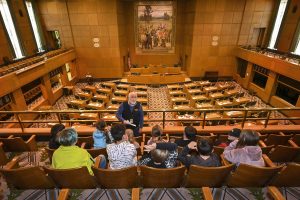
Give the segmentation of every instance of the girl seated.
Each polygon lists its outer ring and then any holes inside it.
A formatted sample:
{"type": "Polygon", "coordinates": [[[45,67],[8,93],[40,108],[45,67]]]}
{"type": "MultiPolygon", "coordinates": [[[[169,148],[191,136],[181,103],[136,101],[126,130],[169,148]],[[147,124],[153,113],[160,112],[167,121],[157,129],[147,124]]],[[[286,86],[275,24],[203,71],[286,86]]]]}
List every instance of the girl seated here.
{"type": "Polygon", "coordinates": [[[182,151],[178,156],[178,160],[182,162],[187,168],[191,165],[195,165],[209,167],[214,167],[221,166],[220,160],[218,156],[217,155],[213,153],[213,147],[209,143],[207,140],[202,139],[197,142],[197,143],[193,141],[188,144],[182,151]],[[188,155],[190,150],[195,150],[199,153],[196,155],[191,155],[193,156],[188,155]]]}
{"type": "Polygon", "coordinates": [[[264,159],[263,161],[262,155],[262,151],[260,147],[258,145],[259,139],[259,135],[255,132],[251,130],[242,130],[241,133],[240,138],[230,143],[230,145],[225,148],[223,154],[224,154],[224,158],[231,162],[232,163],[234,163],[238,165],[241,163],[257,166],[265,166],[264,159]]]}
{"type": "Polygon", "coordinates": [[[152,127],[151,136],[151,138],[147,141],[147,145],[150,145],[157,142],[167,142],[163,140],[162,137],[163,132],[162,128],[158,125],[156,125],[152,127]]]}
{"type": "Polygon", "coordinates": [[[111,143],[112,140],[110,132],[110,126],[109,128],[104,120],[99,120],[96,124],[96,130],[93,132],[94,148],[100,149],[98,148],[106,148],[106,144],[109,143],[107,144],[111,143]]]}
{"type": "Polygon", "coordinates": [[[65,129],[65,126],[62,124],[55,124],[51,129],[50,135],[51,134],[49,142],[49,148],[51,149],[55,149],[59,148],[60,144],[58,143],[56,139],[57,133],[58,133],[64,129],[65,129]]]}
{"type": "Polygon", "coordinates": [[[129,142],[134,145],[136,149],[140,148],[140,146],[138,142],[136,142],[133,131],[132,129],[126,129],[125,134],[127,137],[129,142]]]}

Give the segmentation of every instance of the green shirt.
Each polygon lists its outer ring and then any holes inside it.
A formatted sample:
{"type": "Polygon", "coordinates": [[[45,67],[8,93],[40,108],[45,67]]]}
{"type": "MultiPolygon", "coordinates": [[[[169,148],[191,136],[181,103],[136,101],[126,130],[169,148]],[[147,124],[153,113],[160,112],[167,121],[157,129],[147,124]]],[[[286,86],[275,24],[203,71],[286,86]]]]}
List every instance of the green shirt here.
{"type": "Polygon", "coordinates": [[[56,169],[63,169],[76,168],[80,167],[85,166],[87,167],[90,174],[93,175],[93,173],[90,167],[94,164],[93,159],[89,153],[84,149],[80,148],[77,146],[63,146],[61,145],[54,153],[52,159],[52,167],[56,169]]]}

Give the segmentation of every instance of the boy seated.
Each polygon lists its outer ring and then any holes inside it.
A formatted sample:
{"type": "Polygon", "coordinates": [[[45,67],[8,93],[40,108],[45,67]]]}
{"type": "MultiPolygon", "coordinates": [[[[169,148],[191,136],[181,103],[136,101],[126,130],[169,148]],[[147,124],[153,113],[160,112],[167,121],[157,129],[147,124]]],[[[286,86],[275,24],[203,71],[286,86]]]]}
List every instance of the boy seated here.
{"type": "Polygon", "coordinates": [[[178,156],[178,160],[182,162],[187,168],[191,165],[195,165],[207,167],[216,167],[221,166],[220,160],[218,156],[211,151],[213,151],[213,147],[209,143],[207,140],[202,139],[197,142],[197,143],[193,141],[188,144],[182,151],[178,156]],[[195,150],[199,153],[196,155],[191,155],[193,156],[188,155],[190,150],[195,150]]]}
{"type": "Polygon", "coordinates": [[[149,163],[147,163],[147,166],[155,168],[167,168],[165,162],[167,159],[169,155],[169,154],[168,150],[155,149],[150,152],[151,156],[151,159],[149,163]]]}
{"type": "Polygon", "coordinates": [[[190,143],[191,141],[195,141],[196,136],[197,132],[196,128],[195,128],[192,126],[186,126],[183,133],[183,139],[175,140],[175,142],[178,146],[183,147],[184,147],[190,143]]]}

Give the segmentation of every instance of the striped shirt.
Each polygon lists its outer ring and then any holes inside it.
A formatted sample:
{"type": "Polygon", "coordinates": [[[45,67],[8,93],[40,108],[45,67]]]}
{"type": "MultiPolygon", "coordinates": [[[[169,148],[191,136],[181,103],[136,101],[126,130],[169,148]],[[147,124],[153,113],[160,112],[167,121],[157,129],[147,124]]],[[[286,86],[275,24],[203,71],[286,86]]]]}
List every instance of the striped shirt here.
{"type": "Polygon", "coordinates": [[[128,141],[125,141],[118,144],[114,143],[110,144],[107,145],[107,151],[109,163],[111,169],[119,169],[128,167],[136,165],[136,156],[137,154],[136,149],[134,145],[129,143],[128,141]]]}

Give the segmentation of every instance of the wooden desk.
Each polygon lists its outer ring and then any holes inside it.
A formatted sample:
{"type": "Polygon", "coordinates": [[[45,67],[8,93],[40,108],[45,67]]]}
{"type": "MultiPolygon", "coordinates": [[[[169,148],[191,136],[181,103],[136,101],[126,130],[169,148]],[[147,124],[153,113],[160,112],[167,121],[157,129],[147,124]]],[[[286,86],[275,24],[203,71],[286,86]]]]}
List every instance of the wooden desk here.
{"type": "Polygon", "coordinates": [[[88,104],[84,107],[95,109],[98,110],[104,109],[104,103],[94,102],[92,102],[88,104]]]}
{"type": "Polygon", "coordinates": [[[114,96],[111,98],[111,102],[114,102],[112,101],[116,102],[120,102],[121,103],[127,101],[127,98],[125,97],[114,96]]]}
{"type": "Polygon", "coordinates": [[[223,90],[231,86],[231,85],[227,83],[228,84],[218,84],[217,87],[222,90],[223,90]]]}
{"type": "Polygon", "coordinates": [[[232,96],[238,93],[239,91],[236,89],[232,90],[228,90],[224,92],[225,96],[232,96]]]}
{"type": "Polygon", "coordinates": [[[199,85],[197,83],[193,82],[191,83],[187,83],[183,85],[187,88],[199,87],[199,85]]]}
{"type": "Polygon", "coordinates": [[[144,85],[136,85],[135,88],[136,90],[141,91],[147,91],[148,87],[144,85]]]}
{"type": "Polygon", "coordinates": [[[218,113],[210,113],[206,114],[205,120],[206,119],[207,120],[214,119],[218,119],[222,118],[222,115],[218,113]]]}
{"type": "Polygon", "coordinates": [[[90,91],[95,94],[96,93],[96,89],[98,89],[94,86],[88,86],[90,85],[86,86],[85,85],[84,89],[90,91]]]}
{"type": "Polygon", "coordinates": [[[116,85],[116,83],[110,82],[104,82],[100,84],[102,85],[102,86],[106,88],[109,88],[114,89],[116,85]]]}
{"type": "Polygon", "coordinates": [[[106,103],[109,102],[109,97],[105,95],[97,94],[93,96],[94,99],[99,100],[104,100],[102,101],[106,103]]]}
{"type": "Polygon", "coordinates": [[[127,96],[128,92],[127,90],[117,90],[113,93],[115,94],[119,95],[118,94],[123,96],[127,96]]]}
{"type": "Polygon", "coordinates": [[[174,90],[175,89],[179,90],[183,89],[181,85],[176,84],[174,85],[167,85],[167,88],[170,90],[174,90]]]}
{"type": "Polygon", "coordinates": [[[114,121],[118,120],[115,114],[107,114],[101,117],[106,121],[114,121]]]}
{"type": "Polygon", "coordinates": [[[82,113],[82,115],[81,113],[79,117],[82,119],[98,119],[98,114],[96,113],[82,113]]]}
{"type": "Polygon", "coordinates": [[[208,86],[210,87],[205,87],[204,86],[203,91],[205,91],[206,93],[216,91],[218,90],[218,87],[214,86],[208,86]]]}
{"type": "Polygon", "coordinates": [[[174,90],[176,91],[171,91],[169,92],[170,96],[174,96],[177,95],[181,96],[185,96],[185,93],[181,90],[174,90]]]}
{"type": "Polygon", "coordinates": [[[209,103],[202,103],[198,104],[200,103],[195,103],[195,108],[200,109],[213,108],[213,105],[209,103]]]}
{"type": "Polygon", "coordinates": [[[184,74],[167,75],[155,74],[151,74],[147,75],[131,75],[127,76],[127,81],[131,83],[136,83],[147,84],[151,83],[152,84],[169,84],[173,83],[184,82],[186,77],[184,74]]]}
{"type": "Polygon", "coordinates": [[[41,106],[37,109],[40,111],[46,111],[51,110],[54,108],[50,105],[45,105],[41,106]]]}
{"type": "Polygon", "coordinates": [[[70,104],[76,105],[77,106],[84,107],[86,105],[86,101],[84,100],[73,100],[69,102],[71,103],[70,104]]]}
{"type": "Polygon", "coordinates": [[[204,95],[197,95],[195,96],[191,96],[191,99],[196,102],[196,101],[205,100],[209,100],[208,97],[207,97],[204,95]]]}
{"type": "Polygon", "coordinates": [[[198,89],[188,89],[187,92],[191,95],[199,93],[202,93],[202,90],[198,89]]]}
{"type": "Polygon", "coordinates": [[[217,93],[213,93],[209,94],[209,96],[212,100],[213,99],[224,97],[224,95],[222,93],[218,92],[217,93]]]}
{"type": "Polygon", "coordinates": [[[239,97],[241,98],[234,99],[234,103],[237,104],[242,104],[246,103],[250,101],[250,98],[246,97],[239,97]]]}
{"type": "Polygon", "coordinates": [[[171,98],[171,100],[173,104],[177,102],[185,102],[189,103],[189,101],[185,98],[187,97],[173,97],[175,98],[171,98]]]}
{"type": "Polygon", "coordinates": [[[233,102],[232,102],[229,100],[225,100],[221,101],[216,101],[215,105],[218,107],[222,107],[221,108],[225,106],[233,106],[234,105],[233,102]]]}
{"type": "Polygon", "coordinates": [[[92,97],[92,94],[80,92],[75,95],[77,95],[84,98],[89,99],[92,97]]]}
{"type": "Polygon", "coordinates": [[[109,95],[112,94],[112,89],[106,88],[100,88],[96,90],[100,93],[104,93],[109,95]]]}
{"type": "Polygon", "coordinates": [[[137,98],[137,101],[141,103],[148,103],[148,99],[146,98],[137,98]]]}
{"type": "Polygon", "coordinates": [[[115,87],[117,87],[117,89],[120,89],[125,90],[123,89],[127,90],[129,90],[127,89],[131,86],[127,84],[119,84],[115,87]]]}
{"type": "Polygon", "coordinates": [[[200,81],[198,82],[201,87],[210,85],[211,83],[208,81],[200,81]]]}
{"type": "Polygon", "coordinates": [[[147,98],[148,97],[148,93],[145,91],[138,91],[136,92],[139,99],[140,98],[144,98],[142,97],[147,98]]]}
{"type": "Polygon", "coordinates": [[[223,113],[224,117],[229,118],[243,117],[244,116],[244,112],[242,111],[227,111],[223,113]]]}
{"type": "Polygon", "coordinates": [[[120,105],[121,104],[109,104],[107,107],[108,110],[118,110],[118,109],[120,105]]]}
{"type": "Polygon", "coordinates": [[[175,105],[174,104],[173,109],[178,110],[184,110],[191,109],[193,108],[188,105],[175,105]]]}

